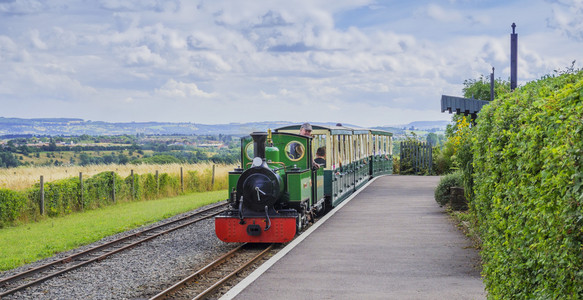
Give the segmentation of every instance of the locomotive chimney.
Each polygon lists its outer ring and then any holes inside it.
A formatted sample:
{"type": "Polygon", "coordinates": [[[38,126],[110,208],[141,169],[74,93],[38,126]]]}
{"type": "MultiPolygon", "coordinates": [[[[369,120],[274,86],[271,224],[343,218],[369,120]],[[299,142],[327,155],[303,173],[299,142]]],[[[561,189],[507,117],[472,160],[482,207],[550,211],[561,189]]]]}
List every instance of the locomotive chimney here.
{"type": "Polygon", "coordinates": [[[253,138],[254,144],[254,157],[258,157],[264,160],[265,158],[265,144],[267,137],[268,134],[265,132],[254,132],[249,135],[253,138]]]}

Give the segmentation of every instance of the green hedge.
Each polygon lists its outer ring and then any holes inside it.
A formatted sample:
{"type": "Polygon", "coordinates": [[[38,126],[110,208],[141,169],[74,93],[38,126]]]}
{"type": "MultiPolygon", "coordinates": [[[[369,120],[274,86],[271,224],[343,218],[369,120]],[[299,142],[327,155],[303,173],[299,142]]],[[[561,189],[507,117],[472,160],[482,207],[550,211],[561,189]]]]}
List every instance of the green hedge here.
{"type": "Polygon", "coordinates": [[[434,191],[434,195],[436,202],[442,206],[446,205],[450,202],[451,198],[450,187],[463,187],[462,172],[458,170],[452,173],[442,176],[439,183],[434,191]]]}
{"type": "Polygon", "coordinates": [[[583,107],[583,72],[555,77],[546,77],[538,81],[530,83],[483,108],[479,115],[472,140],[474,191],[474,197],[470,204],[478,220],[482,241],[483,273],[490,298],[517,299],[583,299],[583,107]]]}
{"type": "Polygon", "coordinates": [[[26,203],[28,199],[21,193],[20,193],[6,189],[0,189],[0,227],[1,227],[14,221],[19,215],[26,203]]]}
{"type": "MultiPolygon", "coordinates": [[[[132,175],[124,178],[113,172],[102,172],[91,177],[83,178],[83,195],[81,195],[81,185],[78,177],[44,183],[45,207],[45,215],[49,217],[61,216],[77,211],[97,208],[109,205],[114,202],[113,193],[113,179],[115,176],[115,201],[147,200],[179,195],[182,191],[180,180],[180,176],[165,173],[159,174],[158,179],[152,174],[134,175],[134,192],[132,196],[132,175]]],[[[0,189],[0,228],[12,224],[16,221],[28,222],[37,220],[41,217],[40,202],[40,183],[25,191],[13,191],[5,189],[0,189]]],[[[202,172],[187,171],[184,177],[184,192],[200,192],[227,189],[227,178],[217,178],[213,186],[212,181],[212,170],[206,170],[202,172]]]]}

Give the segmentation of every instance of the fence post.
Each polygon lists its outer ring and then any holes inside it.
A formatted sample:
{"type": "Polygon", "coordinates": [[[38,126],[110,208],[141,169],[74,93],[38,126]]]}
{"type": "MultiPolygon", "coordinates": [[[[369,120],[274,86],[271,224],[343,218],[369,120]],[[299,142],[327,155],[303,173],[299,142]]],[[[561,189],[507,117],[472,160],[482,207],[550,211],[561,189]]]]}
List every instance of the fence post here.
{"type": "Polygon", "coordinates": [[[44,178],[42,174],[40,177],[40,211],[41,215],[44,215],[45,211],[45,206],[44,183],[44,178]]]}
{"type": "Polygon", "coordinates": [[[424,171],[424,170],[426,166],[426,150],[425,143],[423,142],[421,142],[421,162],[420,171],[424,171]]]}
{"type": "Polygon", "coordinates": [[[82,172],[79,172],[80,188],[80,195],[79,199],[80,199],[81,210],[84,210],[84,206],[83,191],[84,190],[83,183],[83,179],[82,172]]]}
{"type": "Polygon", "coordinates": [[[419,155],[419,147],[418,142],[416,142],[413,144],[414,162],[414,171],[415,175],[418,175],[418,171],[419,155]]]}
{"type": "Polygon", "coordinates": [[[181,192],[184,193],[184,184],[183,171],[183,167],[180,167],[180,176],[181,188],[181,192]]]}
{"type": "Polygon", "coordinates": [[[211,191],[214,187],[215,177],[215,166],[213,163],[212,170],[212,176],[211,187],[211,191]]]}
{"type": "Polygon", "coordinates": [[[115,172],[113,171],[111,172],[112,178],[112,199],[114,203],[116,202],[115,185],[115,172]]]}
{"type": "Polygon", "coordinates": [[[429,152],[430,154],[429,159],[429,163],[430,175],[432,172],[432,163],[433,165],[432,154],[433,148],[434,147],[430,146],[429,152]]]}
{"type": "Polygon", "coordinates": [[[132,168],[131,173],[131,197],[132,201],[135,200],[135,188],[134,183],[135,185],[134,180],[135,180],[134,175],[134,171],[132,168]]]}
{"type": "Polygon", "coordinates": [[[155,175],[156,182],[157,194],[156,196],[158,197],[159,195],[159,172],[160,171],[156,170],[155,175]]]}
{"type": "Polygon", "coordinates": [[[400,162],[399,170],[399,174],[402,174],[402,168],[404,160],[404,151],[405,153],[404,146],[405,148],[404,143],[405,142],[401,142],[400,145],[400,151],[399,156],[400,159],[399,164],[400,162]]]}

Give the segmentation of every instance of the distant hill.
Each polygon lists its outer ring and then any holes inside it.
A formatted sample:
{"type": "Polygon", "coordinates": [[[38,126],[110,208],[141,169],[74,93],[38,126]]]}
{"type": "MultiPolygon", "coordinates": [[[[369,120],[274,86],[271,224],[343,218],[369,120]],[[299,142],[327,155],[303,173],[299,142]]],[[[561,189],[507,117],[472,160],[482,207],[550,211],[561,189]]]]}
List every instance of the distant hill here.
{"type": "MultiPolygon", "coordinates": [[[[85,134],[90,135],[119,135],[128,134],[169,135],[173,134],[182,135],[202,135],[209,134],[216,135],[220,134],[241,135],[246,135],[254,131],[265,131],[270,128],[271,129],[298,123],[283,121],[270,121],[260,122],[219,124],[213,125],[193,123],[144,122],[113,123],[98,121],[86,121],[82,119],[62,118],[41,118],[33,119],[11,118],[0,117],[0,136],[10,136],[45,135],[54,136],[59,135],[72,136],[76,136],[85,134]]],[[[316,124],[332,126],[336,123],[313,123],[316,124]]],[[[355,126],[350,124],[346,124],[346,126],[355,126]]]]}
{"type": "MultiPolygon", "coordinates": [[[[74,118],[39,118],[29,119],[0,117],[0,136],[8,136],[47,135],[51,136],[62,135],[66,136],[91,135],[119,135],[128,134],[169,135],[173,134],[182,135],[228,134],[233,135],[246,135],[254,131],[263,131],[297,123],[285,121],[273,121],[241,123],[218,124],[214,125],[185,122],[181,123],[161,122],[140,122],[112,123],[100,121],[93,121],[74,118]]],[[[404,125],[382,126],[372,128],[389,131],[398,134],[402,133],[404,128],[409,128],[413,127],[419,130],[424,130],[436,128],[444,128],[450,122],[444,121],[418,121],[404,125]]],[[[313,124],[333,126],[337,123],[324,123],[314,122],[313,124]]],[[[361,126],[345,123],[344,126],[353,127],[361,126]]]]}

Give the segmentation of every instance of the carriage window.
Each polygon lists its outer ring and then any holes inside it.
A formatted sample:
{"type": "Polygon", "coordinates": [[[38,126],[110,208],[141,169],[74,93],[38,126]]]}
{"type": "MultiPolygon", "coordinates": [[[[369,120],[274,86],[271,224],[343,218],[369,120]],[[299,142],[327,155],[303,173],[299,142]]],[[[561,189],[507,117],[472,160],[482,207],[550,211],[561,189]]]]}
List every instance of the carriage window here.
{"type": "Polygon", "coordinates": [[[253,142],[249,142],[245,148],[245,152],[248,159],[252,160],[254,157],[254,147],[253,142]]]}
{"type": "Polygon", "coordinates": [[[301,143],[297,142],[291,142],[286,145],[285,150],[287,156],[290,160],[295,161],[302,159],[305,153],[305,149],[303,145],[301,143]]]}

